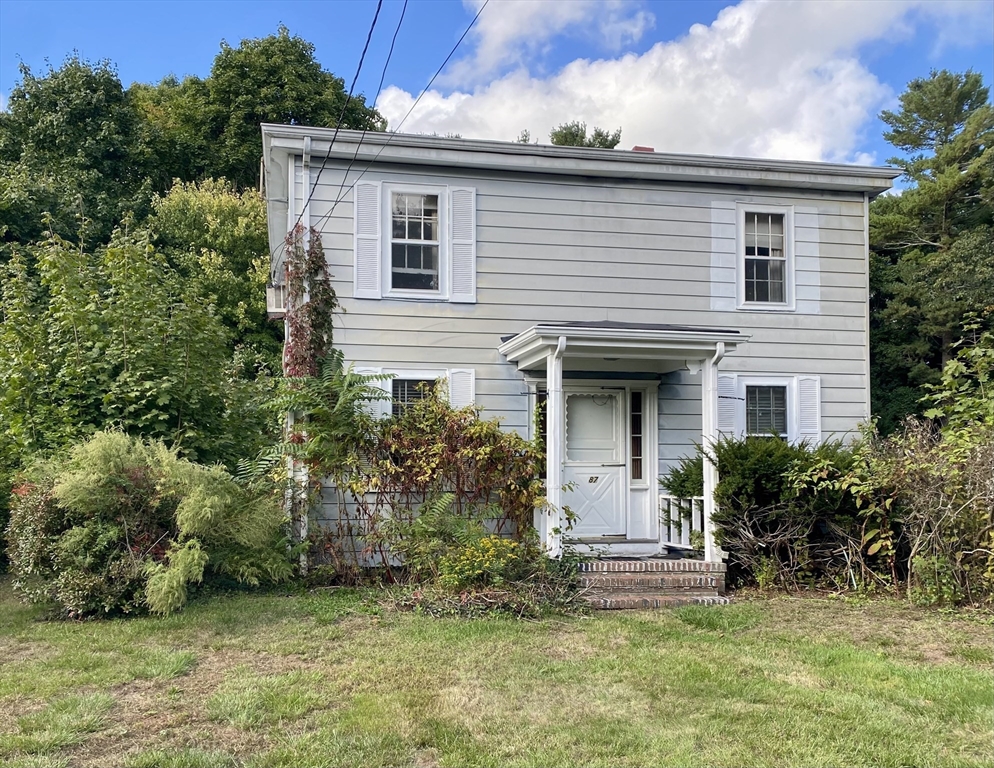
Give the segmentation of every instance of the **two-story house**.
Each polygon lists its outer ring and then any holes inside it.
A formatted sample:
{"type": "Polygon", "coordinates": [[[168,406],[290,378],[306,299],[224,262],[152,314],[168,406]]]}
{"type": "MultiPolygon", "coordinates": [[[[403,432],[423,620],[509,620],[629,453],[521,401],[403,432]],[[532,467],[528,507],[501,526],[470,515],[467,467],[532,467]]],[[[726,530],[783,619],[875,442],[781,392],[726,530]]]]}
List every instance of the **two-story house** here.
{"type": "Polygon", "coordinates": [[[560,552],[563,504],[579,516],[570,537],[615,555],[648,556],[688,544],[688,526],[704,532],[707,561],[719,559],[709,529],[715,473],[706,465],[704,499],[684,526],[672,526],[661,512],[658,479],[677,460],[722,434],[780,434],[791,440],[815,441],[852,434],[868,416],[868,205],[900,172],[888,168],[576,148],[266,124],[263,128],[266,191],[275,281],[282,279],[282,241],[296,222],[319,230],[344,312],[337,320],[335,343],[358,370],[394,374],[387,386],[396,404],[417,396],[417,382],[445,379],[454,405],[476,404],[509,429],[530,433],[537,401],[546,400],[549,511],[537,514],[536,525],[552,556],[560,552]]]}

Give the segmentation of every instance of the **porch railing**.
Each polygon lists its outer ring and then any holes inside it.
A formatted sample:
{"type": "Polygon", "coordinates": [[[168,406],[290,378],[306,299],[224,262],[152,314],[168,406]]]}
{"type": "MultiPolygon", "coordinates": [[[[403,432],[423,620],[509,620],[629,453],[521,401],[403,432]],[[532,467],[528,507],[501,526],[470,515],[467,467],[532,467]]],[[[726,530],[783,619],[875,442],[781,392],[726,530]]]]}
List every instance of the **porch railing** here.
{"type": "Polygon", "coordinates": [[[659,499],[660,529],[660,542],[669,546],[690,549],[704,549],[704,496],[699,496],[683,498],[660,494],[659,499]]]}

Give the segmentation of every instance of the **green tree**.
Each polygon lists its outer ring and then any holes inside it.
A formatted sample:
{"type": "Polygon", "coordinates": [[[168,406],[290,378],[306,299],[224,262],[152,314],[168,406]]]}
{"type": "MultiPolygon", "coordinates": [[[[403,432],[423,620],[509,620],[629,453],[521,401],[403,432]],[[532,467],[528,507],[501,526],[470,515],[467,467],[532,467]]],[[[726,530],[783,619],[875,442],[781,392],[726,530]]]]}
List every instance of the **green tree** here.
{"type": "Polygon", "coordinates": [[[117,232],[108,246],[91,253],[53,234],[26,258],[18,249],[7,266],[0,306],[3,313],[0,337],[0,445],[7,447],[7,465],[22,466],[30,454],[49,453],[101,428],[117,427],[132,435],[163,440],[193,460],[234,465],[240,457],[253,455],[265,440],[267,420],[260,413],[269,386],[268,377],[246,377],[242,360],[231,356],[227,332],[211,304],[153,247],[147,230],[117,232]]]}
{"type": "Polygon", "coordinates": [[[155,197],[149,223],[163,252],[184,276],[196,284],[194,290],[214,304],[219,317],[228,330],[230,343],[263,358],[273,370],[278,369],[282,350],[282,329],[267,319],[265,289],[269,271],[269,248],[264,199],[254,189],[238,193],[226,180],[207,179],[201,182],[178,183],[165,195],[155,197]]]}
{"type": "Polygon", "coordinates": [[[206,82],[199,77],[189,76],[180,81],[169,75],[156,85],[133,83],[128,90],[139,118],[140,130],[140,148],[152,188],[160,193],[169,189],[174,180],[189,181],[200,180],[207,176],[213,150],[208,132],[208,92],[206,82]]]}
{"type": "Polygon", "coordinates": [[[47,228],[74,240],[84,218],[88,223],[86,233],[89,243],[105,241],[126,210],[143,211],[151,195],[139,142],[139,119],[132,103],[110,62],[88,63],[74,53],[58,68],[36,76],[26,64],[20,65],[21,79],[10,94],[7,111],[0,113],[0,236],[7,241],[25,242],[39,238],[47,228]],[[47,226],[43,222],[43,212],[52,214],[47,226]]]}
{"type": "Polygon", "coordinates": [[[559,125],[550,132],[550,140],[553,145],[614,149],[621,140],[621,127],[612,132],[596,127],[588,137],[586,123],[579,121],[574,121],[559,125]]]}
{"type": "Polygon", "coordinates": [[[347,93],[342,79],[324,70],[314,57],[314,46],[281,26],[276,34],[257,39],[246,39],[236,48],[223,43],[206,83],[208,96],[208,133],[211,153],[208,168],[209,175],[226,177],[242,188],[256,184],[259,176],[259,161],[262,154],[260,123],[269,123],[335,127],[341,115],[341,127],[379,131],[385,130],[386,121],[374,108],[367,106],[363,96],[354,94],[346,109],[347,93]]]}
{"type": "Polygon", "coordinates": [[[881,197],[871,205],[871,336],[873,409],[885,434],[894,428],[903,416],[920,411],[924,385],[936,382],[961,333],[964,319],[970,312],[994,318],[994,229],[994,113],[980,75],[971,71],[961,74],[933,71],[929,77],[912,81],[900,99],[900,110],[880,115],[890,129],[884,137],[907,156],[888,161],[904,169],[910,187],[903,194],[881,197]]]}

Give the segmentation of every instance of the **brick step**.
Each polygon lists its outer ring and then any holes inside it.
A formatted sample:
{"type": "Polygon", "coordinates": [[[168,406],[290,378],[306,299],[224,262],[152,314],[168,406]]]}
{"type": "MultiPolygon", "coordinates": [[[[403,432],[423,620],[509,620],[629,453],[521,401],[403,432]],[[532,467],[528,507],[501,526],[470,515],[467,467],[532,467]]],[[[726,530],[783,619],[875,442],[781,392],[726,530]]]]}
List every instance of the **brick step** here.
{"type": "Polygon", "coordinates": [[[714,563],[697,560],[681,559],[648,558],[640,559],[618,559],[594,560],[578,564],[578,569],[582,574],[599,573],[609,573],[613,574],[628,573],[707,573],[724,574],[727,566],[721,562],[714,563]]]}
{"type": "Polygon", "coordinates": [[[669,608],[687,605],[726,605],[730,603],[730,598],[713,594],[687,595],[611,593],[601,595],[585,597],[588,603],[594,610],[653,609],[669,608]]]}
{"type": "Polygon", "coordinates": [[[703,589],[713,591],[724,591],[724,574],[696,573],[651,572],[643,573],[609,573],[595,572],[580,575],[579,584],[582,588],[602,591],[631,592],[652,592],[683,591],[689,589],[703,589]]]}

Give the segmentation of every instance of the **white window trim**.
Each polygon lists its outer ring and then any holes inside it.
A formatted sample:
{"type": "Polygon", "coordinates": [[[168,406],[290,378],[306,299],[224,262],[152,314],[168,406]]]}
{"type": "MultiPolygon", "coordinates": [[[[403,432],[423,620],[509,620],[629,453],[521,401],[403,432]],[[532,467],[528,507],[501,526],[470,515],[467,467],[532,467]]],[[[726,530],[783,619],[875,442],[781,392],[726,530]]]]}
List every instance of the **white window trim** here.
{"type": "MultiPolygon", "coordinates": [[[[817,379],[817,377],[799,374],[792,375],[735,374],[735,380],[737,404],[735,415],[735,434],[740,437],[747,436],[746,399],[746,386],[781,386],[786,387],[787,441],[793,444],[797,444],[802,441],[801,422],[800,380],[805,379],[817,379]]],[[[817,408],[818,436],[814,441],[820,444],[822,431],[821,424],[821,392],[819,386],[817,408]]]]}
{"type": "Polygon", "coordinates": [[[744,202],[736,202],[736,309],[744,311],[775,312],[791,312],[796,311],[794,222],[794,208],[790,205],[773,205],[744,202]],[[747,212],[780,214],[784,215],[785,283],[785,302],[745,302],[745,217],[747,212]]]}
{"type": "Polygon", "coordinates": [[[414,369],[410,368],[374,367],[363,365],[355,365],[355,372],[369,375],[382,375],[391,377],[377,381],[375,385],[382,389],[387,397],[376,402],[371,408],[371,412],[375,415],[382,418],[390,415],[392,411],[392,397],[393,387],[392,382],[397,379],[404,380],[427,380],[444,381],[450,404],[452,400],[451,382],[454,374],[469,374],[469,403],[463,403],[453,407],[463,407],[468,404],[476,405],[476,370],[469,368],[453,368],[449,369],[433,368],[414,369]]]}
{"type": "Polygon", "coordinates": [[[747,416],[748,402],[746,395],[746,387],[784,387],[786,391],[786,401],[785,405],[787,425],[787,432],[785,437],[790,443],[798,442],[800,412],[796,377],[775,377],[745,376],[739,375],[737,382],[736,396],[740,398],[741,405],[737,413],[737,420],[741,419],[740,434],[748,435],[747,428],[748,420],[747,416]]]}
{"type": "Polygon", "coordinates": [[[382,182],[381,205],[381,297],[386,298],[444,302],[450,300],[448,209],[448,188],[443,185],[410,184],[389,182],[382,182]],[[438,229],[439,256],[438,260],[439,286],[438,291],[426,291],[393,289],[391,284],[392,270],[392,197],[393,193],[428,195],[437,195],[439,216],[438,229]]]}

